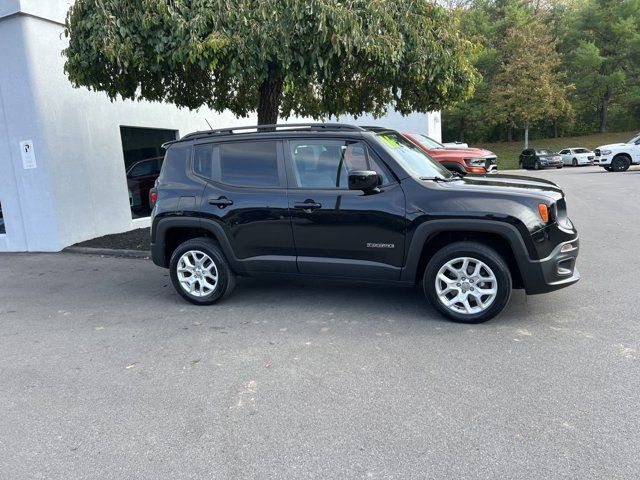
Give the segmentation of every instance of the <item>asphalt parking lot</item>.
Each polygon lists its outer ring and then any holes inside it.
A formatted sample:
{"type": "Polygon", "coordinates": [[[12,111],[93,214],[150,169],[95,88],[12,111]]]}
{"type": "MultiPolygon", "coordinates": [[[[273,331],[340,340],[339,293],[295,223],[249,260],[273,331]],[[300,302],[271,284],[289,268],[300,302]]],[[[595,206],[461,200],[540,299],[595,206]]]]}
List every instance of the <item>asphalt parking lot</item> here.
{"type": "Polygon", "coordinates": [[[310,280],[241,280],[233,295],[218,306],[199,308],[185,303],[172,289],[166,272],[147,261],[71,254],[3,254],[0,263],[0,479],[246,479],[307,478],[330,479],[371,478],[423,479],[550,478],[632,479],[640,476],[640,203],[640,169],[614,175],[594,166],[527,173],[551,179],[565,188],[570,216],[581,234],[580,281],[576,286],[539,297],[515,293],[505,313],[486,324],[469,326],[445,322],[426,303],[420,289],[310,280]]]}

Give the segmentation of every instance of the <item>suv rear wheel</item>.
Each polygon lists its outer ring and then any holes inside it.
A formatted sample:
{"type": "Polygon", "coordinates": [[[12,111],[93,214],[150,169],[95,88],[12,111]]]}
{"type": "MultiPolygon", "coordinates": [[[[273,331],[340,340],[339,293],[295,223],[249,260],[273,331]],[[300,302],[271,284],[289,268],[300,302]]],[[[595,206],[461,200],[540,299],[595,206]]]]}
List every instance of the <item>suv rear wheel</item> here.
{"type": "Polygon", "coordinates": [[[235,285],[235,275],[229,266],[222,252],[216,243],[210,239],[205,237],[188,240],[183,243],[173,252],[170,263],[170,276],[175,289],[182,296],[191,303],[202,305],[207,305],[215,303],[230,293],[235,285]]]}
{"type": "Polygon", "coordinates": [[[452,244],[441,249],[430,260],[425,270],[423,281],[423,287],[425,295],[432,305],[441,313],[453,321],[464,323],[479,323],[491,319],[504,309],[510,298],[512,289],[512,278],[506,262],[496,251],[480,243],[466,241],[452,244]]]}

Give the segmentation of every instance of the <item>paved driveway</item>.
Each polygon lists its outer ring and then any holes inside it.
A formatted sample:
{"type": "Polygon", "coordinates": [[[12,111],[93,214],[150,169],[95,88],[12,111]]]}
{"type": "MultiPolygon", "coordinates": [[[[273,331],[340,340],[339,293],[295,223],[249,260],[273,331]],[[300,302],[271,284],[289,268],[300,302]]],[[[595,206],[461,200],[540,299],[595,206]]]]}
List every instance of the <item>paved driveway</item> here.
{"type": "Polygon", "coordinates": [[[631,479],[640,477],[640,258],[640,169],[619,175],[588,167],[535,173],[558,182],[567,191],[569,212],[581,233],[582,249],[578,264],[584,279],[574,287],[543,296],[514,295],[506,312],[486,325],[466,326],[444,322],[424,301],[419,289],[316,281],[240,281],[234,295],[217,307],[197,308],[183,302],[174,292],[164,271],[146,261],[63,254],[1,255],[0,266],[0,479],[183,479],[306,478],[331,479],[370,478],[558,478],[631,479]]]}

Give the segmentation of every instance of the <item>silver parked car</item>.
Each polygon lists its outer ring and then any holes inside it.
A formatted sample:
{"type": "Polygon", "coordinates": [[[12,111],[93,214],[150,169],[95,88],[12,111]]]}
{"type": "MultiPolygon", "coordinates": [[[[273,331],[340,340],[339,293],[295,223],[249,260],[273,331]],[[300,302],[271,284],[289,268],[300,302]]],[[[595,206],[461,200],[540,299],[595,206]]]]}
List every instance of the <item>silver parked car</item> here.
{"type": "Polygon", "coordinates": [[[562,156],[563,164],[571,166],[590,165],[594,165],[595,153],[588,149],[580,147],[575,148],[569,148],[561,150],[559,153],[562,156]]]}

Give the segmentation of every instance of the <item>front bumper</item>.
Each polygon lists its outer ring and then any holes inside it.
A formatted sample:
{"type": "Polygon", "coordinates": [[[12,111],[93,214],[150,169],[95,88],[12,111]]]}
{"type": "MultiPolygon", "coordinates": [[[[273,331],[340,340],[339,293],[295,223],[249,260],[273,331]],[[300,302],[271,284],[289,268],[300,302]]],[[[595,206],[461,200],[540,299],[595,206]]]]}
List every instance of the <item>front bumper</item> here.
{"type": "Polygon", "coordinates": [[[581,278],[576,266],[576,261],[579,251],[579,240],[577,236],[574,239],[563,242],[556,246],[550,255],[543,259],[539,260],[528,260],[523,277],[525,284],[525,290],[527,294],[539,294],[551,292],[577,283],[581,278]]]}
{"type": "Polygon", "coordinates": [[[596,156],[594,159],[594,165],[599,165],[601,166],[606,165],[610,165],[613,157],[611,156],[596,156]]]}
{"type": "Polygon", "coordinates": [[[543,168],[551,167],[555,167],[564,166],[564,162],[561,160],[557,161],[541,161],[540,164],[543,168]]]}

